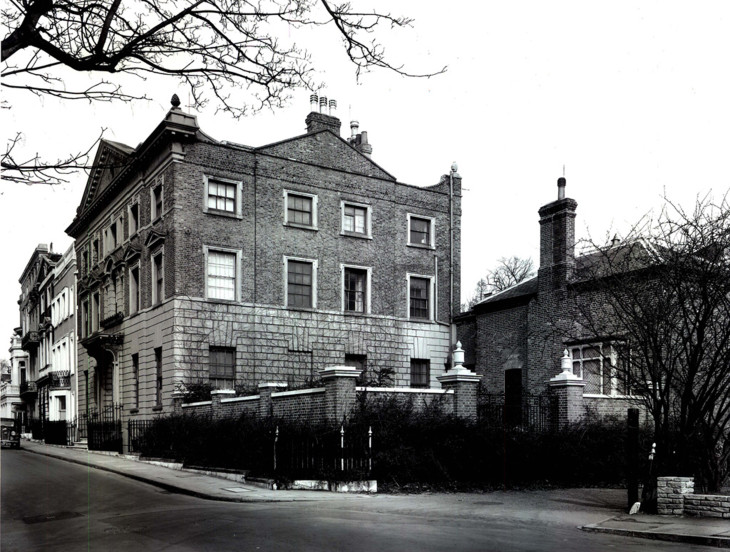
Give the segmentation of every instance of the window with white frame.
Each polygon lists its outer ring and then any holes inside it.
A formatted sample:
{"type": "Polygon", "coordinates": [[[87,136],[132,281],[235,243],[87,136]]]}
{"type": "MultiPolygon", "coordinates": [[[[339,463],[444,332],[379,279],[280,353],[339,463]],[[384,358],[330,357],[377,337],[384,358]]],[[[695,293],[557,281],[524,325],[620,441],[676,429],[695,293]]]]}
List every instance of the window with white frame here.
{"type": "Polygon", "coordinates": [[[371,228],[370,205],[341,201],[342,221],[342,233],[345,235],[350,235],[358,237],[371,237],[371,228]]]}
{"type": "Polygon", "coordinates": [[[434,246],[435,223],[433,218],[417,216],[417,215],[408,214],[408,245],[433,248],[434,246]]]}
{"type": "Polygon", "coordinates": [[[316,271],[317,265],[316,261],[304,259],[290,258],[285,258],[286,304],[287,307],[299,308],[316,308],[316,271]]]}
{"type": "Polygon", "coordinates": [[[139,263],[129,268],[129,314],[132,315],[139,311],[141,303],[140,298],[140,278],[139,263]]]}
{"type": "Polygon", "coordinates": [[[624,396],[629,394],[629,381],[626,355],[628,350],[625,344],[619,343],[605,342],[601,343],[595,343],[574,345],[569,348],[573,362],[573,373],[585,380],[584,395],[624,396]]]}
{"type": "Polygon", "coordinates": [[[205,247],[206,261],[206,299],[233,301],[238,300],[240,256],[240,251],[215,249],[205,247]]]}
{"type": "Polygon", "coordinates": [[[242,182],[216,177],[212,177],[204,176],[205,190],[205,196],[204,211],[210,213],[241,216],[242,182]]]}
{"type": "Polygon", "coordinates": [[[151,217],[153,221],[157,219],[162,216],[163,210],[163,182],[162,178],[158,178],[155,184],[151,190],[151,217]]]}
{"type": "Polygon", "coordinates": [[[134,236],[139,230],[139,203],[135,201],[135,202],[130,205],[128,209],[128,231],[130,237],[134,236]]]}
{"type": "Polygon", "coordinates": [[[164,300],[164,259],[163,252],[159,251],[152,256],[152,302],[153,305],[160,303],[164,300]]]}
{"type": "Polygon", "coordinates": [[[408,275],[409,295],[409,318],[421,320],[432,320],[434,308],[433,301],[433,278],[428,276],[408,275]]]}
{"type": "Polygon", "coordinates": [[[162,355],[162,347],[158,347],[154,349],[155,371],[155,407],[162,407],[163,372],[162,355]]]}
{"type": "Polygon", "coordinates": [[[430,384],[430,360],[426,359],[411,359],[410,364],[410,387],[415,388],[428,388],[430,384]]]}
{"type": "Polygon", "coordinates": [[[342,270],[343,280],[342,284],[343,302],[343,311],[351,313],[360,313],[364,314],[370,312],[370,280],[371,268],[363,267],[341,265],[342,270]]]}
{"type": "Polygon", "coordinates": [[[285,212],[284,222],[286,225],[313,229],[317,229],[317,196],[300,192],[295,192],[284,190],[285,212]]]}
{"type": "Polygon", "coordinates": [[[214,387],[218,389],[233,389],[235,385],[235,348],[231,347],[224,347],[210,346],[209,351],[209,383],[214,387]]]}

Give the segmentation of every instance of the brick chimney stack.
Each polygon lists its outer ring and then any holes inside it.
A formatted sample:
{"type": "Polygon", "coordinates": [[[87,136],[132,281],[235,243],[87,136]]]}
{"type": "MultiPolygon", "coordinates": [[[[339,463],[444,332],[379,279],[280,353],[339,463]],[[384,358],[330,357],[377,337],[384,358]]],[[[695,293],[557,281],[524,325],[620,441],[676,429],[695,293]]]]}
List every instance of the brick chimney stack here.
{"type": "Polygon", "coordinates": [[[539,278],[541,291],[553,289],[564,289],[567,282],[573,275],[575,267],[575,221],[577,202],[573,199],[565,197],[566,178],[562,177],[558,179],[558,199],[544,206],[539,209],[540,223],[540,255],[539,278]]]}
{"type": "Polygon", "coordinates": [[[348,141],[354,148],[369,158],[372,153],[372,146],[369,144],[368,139],[367,131],[358,132],[359,128],[359,122],[354,120],[350,122],[351,135],[348,141]]]}
{"type": "Polygon", "coordinates": [[[311,111],[307,117],[305,123],[306,123],[307,133],[311,133],[328,129],[340,137],[341,121],[335,115],[337,103],[336,100],[328,100],[326,96],[319,97],[315,93],[310,96],[310,103],[311,111]]]}

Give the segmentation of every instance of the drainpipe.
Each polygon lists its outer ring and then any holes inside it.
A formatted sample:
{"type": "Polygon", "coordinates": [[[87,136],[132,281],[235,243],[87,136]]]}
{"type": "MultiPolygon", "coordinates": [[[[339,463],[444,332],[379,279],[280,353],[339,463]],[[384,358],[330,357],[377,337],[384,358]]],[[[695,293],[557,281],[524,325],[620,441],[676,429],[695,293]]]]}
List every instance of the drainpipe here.
{"type": "Polygon", "coordinates": [[[449,220],[449,242],[450,258],[449,271],[450,281],[449,292],[450,296],[449,305],[449,322],[451,329],[453,340],[453,302],[454,294],[453,290],[454,280],[454,273],[453,269],[454,257],[454,245],[453,210],[453,179],[457,169],[455,161],[451,166],[449,177],[449,220]]]}

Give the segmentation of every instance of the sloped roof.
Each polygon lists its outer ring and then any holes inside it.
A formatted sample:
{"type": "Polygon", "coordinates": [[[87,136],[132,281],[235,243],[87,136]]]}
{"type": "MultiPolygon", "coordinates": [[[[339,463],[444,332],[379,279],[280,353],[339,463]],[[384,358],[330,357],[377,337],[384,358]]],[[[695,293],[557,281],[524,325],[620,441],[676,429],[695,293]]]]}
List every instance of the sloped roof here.
{"type": "Polygon", "coordinates": [[[255,148],[255,152],[326,167],[383,179],[395,181],[395,177],[386,171],[371,159],[359,151],[338,135],[328,129],[322,129],[255,148]]]}
{"type": "Polygon", "coordinates": [[[525,303],[533,296],[537,294],[538,288],[538,277],[534,276],[495,294],[489,296],[478,303],[473,308],[473,310],[493,310],[499,308],[504,308],[515,305],[525,303]]]}

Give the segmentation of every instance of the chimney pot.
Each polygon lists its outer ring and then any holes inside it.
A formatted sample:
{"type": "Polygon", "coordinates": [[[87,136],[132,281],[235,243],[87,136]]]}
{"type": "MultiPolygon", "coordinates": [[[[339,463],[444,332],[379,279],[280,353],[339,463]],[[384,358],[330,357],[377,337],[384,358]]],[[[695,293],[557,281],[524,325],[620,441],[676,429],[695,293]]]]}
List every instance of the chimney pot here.
{"type": "Polygon", "coordinates": [[[321,114],[326,114],[327,109],[328,101],[327,97],[323,96],[321,96],[319,102],[320,100],[320,108],[319,110],[321,114]]]}
{"type": "Polygon", "coordinates": [[[558,199],[560,200],[565,198],[565,193],[566,181],[565,177],[560,177],[557,182],[558,188],[558,199]]]}
{"type": "Polygon", "coordinates": [[[316,112],[318,109],[318,105],[319,99],[317,94],[311,94],[310,97],[310,105],[311,111],[316,112]]]}
{"type": "Polygon", "coordinates": [[[351,133],[351,137],[353,140],[357,138],[356,137],[359,127],[359,122],[355,120],[354,120],[350,122],[351,133]]]}
{"type": "Polygon", "coordinates": [[[329,115],[334,117],[336,114],[337,105],[337,101],[333,99],[329,99],[329,115]]]}

